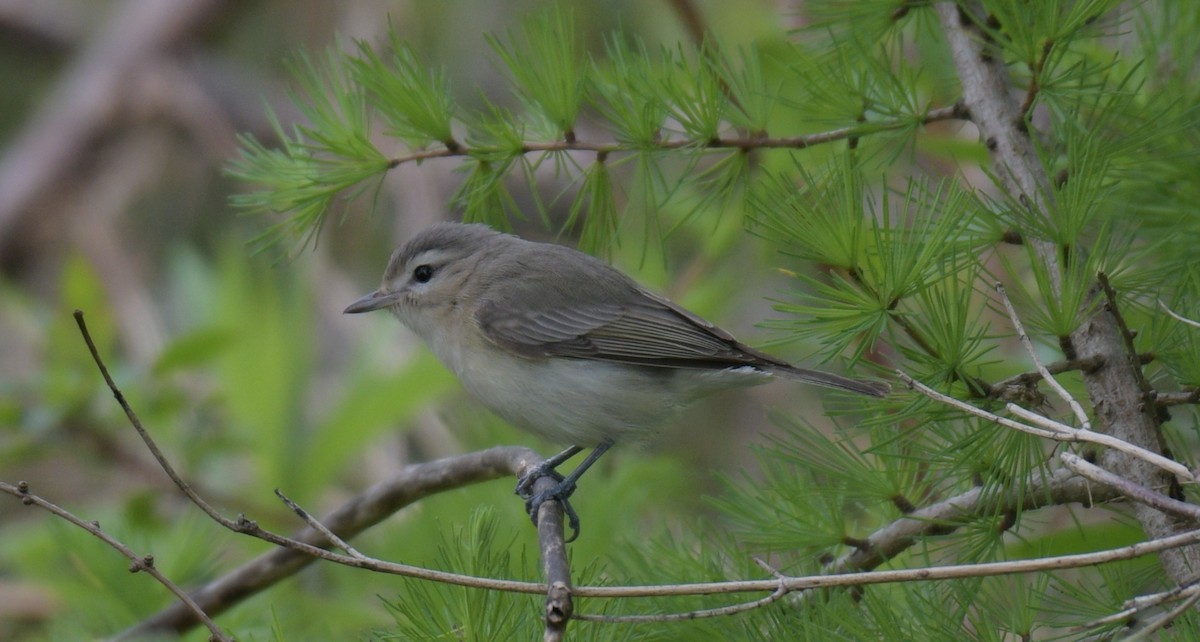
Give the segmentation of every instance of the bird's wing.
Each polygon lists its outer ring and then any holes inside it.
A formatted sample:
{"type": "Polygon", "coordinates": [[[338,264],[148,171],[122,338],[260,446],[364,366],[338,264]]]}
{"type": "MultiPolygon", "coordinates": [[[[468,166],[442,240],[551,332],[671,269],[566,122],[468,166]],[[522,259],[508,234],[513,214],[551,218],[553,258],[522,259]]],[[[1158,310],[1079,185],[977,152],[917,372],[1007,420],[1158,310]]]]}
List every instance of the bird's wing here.
{"type": "Polygon", "coordinates": [[[493,301],[485,302],[477,312],[476,319],[485,336],[498,346],[524,357],[565,357],[611,361],[652,366],[675,367],[720,368],[744,365],[780,365],[776,361],[744,346],[723,330],[663,298],[638,288],[632,290],[617,303],[589,303],[578,297],[566,297],[540,309],[511,309],[493,301]]]}

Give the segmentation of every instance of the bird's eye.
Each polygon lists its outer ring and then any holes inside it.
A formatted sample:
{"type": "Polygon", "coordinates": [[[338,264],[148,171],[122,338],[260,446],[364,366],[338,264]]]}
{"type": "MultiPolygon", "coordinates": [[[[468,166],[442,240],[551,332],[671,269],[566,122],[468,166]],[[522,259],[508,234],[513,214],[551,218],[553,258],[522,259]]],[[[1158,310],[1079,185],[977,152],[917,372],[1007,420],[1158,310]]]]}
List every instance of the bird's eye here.
{"type": "Polygon", "coordinates": [[[413,279],[419,283],[427,283],[432,278],[434,271],[430,265],[426,264],[423,264],[416,267],[413,271],[413,279]]]}

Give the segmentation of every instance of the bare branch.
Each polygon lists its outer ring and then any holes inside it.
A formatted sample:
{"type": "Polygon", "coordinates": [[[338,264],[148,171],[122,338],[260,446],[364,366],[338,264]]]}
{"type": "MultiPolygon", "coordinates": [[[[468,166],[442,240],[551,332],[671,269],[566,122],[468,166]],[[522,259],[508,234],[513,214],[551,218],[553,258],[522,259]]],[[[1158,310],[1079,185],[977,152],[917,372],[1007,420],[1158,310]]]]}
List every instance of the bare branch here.
{"type": "Polygon", "coordinates": [[[1072,427],[1052,420],[1011,403],[1006,406],[1008,411],[1035,425],[1031,425],[1003,417],[941,393],[915,380],[905,372],[897,370],[897,375],[908,385],[929,398],[1005,427],[1043,438],[1057,441],[1091,443],[1128,454],[1171,473],[1183,481],[1194,482],[1196,477],[1184,465],[1159,454],[1134,445],[1107,434],[1072,427]]]}
{"type": "Polygon", "coordinates": [[[1155,403],[1160,407],[1169,407],[1175,405],[1193,404],[1200,403],[1200,388],[1191,390],[1173,393],[1157,393],[1155,397],[1155,403]]]}
{"type": "Polygon", "coordinates": [[[1000,493],[988,492],[982,487],[977,487],[926,507],[914,511],[875,531],[863,540],[863,545],[840,557],[827,567],[829,573],[847,573],[873,569],[893,558],[916,543],[919,537],[937,533],[951,532],[971,520],[986,515],[1003,514],[1019,510],[1029,510],[1046,506],[1073,503],[1091,504],[1110,500],[1118,496],[1112,489],[1090,489],[1086,481],[1073,475],[1070,471],[1061,469],[1052,473],[1033,475],[1022,486],[1024,493],[1000,493]]]}
{"type": "Polygon", "coordinates": [[[210,631],[211,639],[223,642],[233,642],[233,638],[227,635],[211,618],[186,592],[157,569],[153,555],[139,555],[127,546],[101,529],[97,521],[86,521],[53,503],[29,492],[28,484],[22,481],[15,486],[0,481],[0,492],[4,492],[19,498],[23,504],[37,506],[82,529],[108,545],[131,561],[129,569],[132,573],[144,572],[152,577],[175,595],[181,605],[189,614],[210,631]]]}
{"type": "Polygon", "coordinates": [[[1193,520],[1200,520],[1200,507],[1177,500],[1122,478],[1071,453],[1064,452],[1059,457],[1067,468],[1088,479],[1111,488],[1122,495],[1134,501],[1193,520]]]}
{"type": "MultiPolygon", "coordinates": [[[[260,556],[193,592],[193,599],[215,616],[247,598],[293,575],[317,559],[387,573],[496,590],[525,593],[546,593],[546,586],[538,583],[482,578],[336,554],[319,547],[330,543],[326,535],[311,526],[288,538],[260,529],[244,517],[239,523],[238,531],[282,546],[260,556]]],[[[326,530],[343,539],[349,539],[393,514],[401,508],[432,494],[501,477],[513,476],[542,460],[537,453],[522,447],[498,447],[483,451],[407,466],[389,478],[377,483],[320,520],[326,530]]],[[[178,605],[172,605],[122,633],[117,639],[136,639],[156,631],[183,632],[195,625],[195,619],[178,605]]]]}
{"type": "Polygon", "coordinates": [[[1157,618],[1144,627],[1128,637],[1124,638],[1125,642],[1136,642],[1142,640],[1149,639],[1152,634],[1167,626],[1200,600],[1200,593],[1194,593],[1187,596],[1184,601],[1169,612],[1157,618]]]}
{"type": "Polygon", "coordinates": [[[1082,632],[1137,618],[1138,614],[1163,604],[1188,598],[1195,595],[1200,595],[1200,584],[1195,583],[1200,580],[1200,576],[1194,576],[1189,582],[1175,587],[1171,590],[1148,595],[1138,596],[1125,601],[1123,610],[1071,628],[1069,632],[1082,632]]]}

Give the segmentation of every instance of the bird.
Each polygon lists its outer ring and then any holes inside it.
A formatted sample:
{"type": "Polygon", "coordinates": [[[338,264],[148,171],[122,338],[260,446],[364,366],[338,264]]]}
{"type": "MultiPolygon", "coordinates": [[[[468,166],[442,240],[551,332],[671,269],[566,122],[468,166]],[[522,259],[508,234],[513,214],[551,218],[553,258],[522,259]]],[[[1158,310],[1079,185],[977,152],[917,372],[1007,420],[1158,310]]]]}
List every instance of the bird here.
{"type": "Polygon", "coordinates": [[[387,309],[417,335],[481,404],[512,425],[568,447],[527,471],[515,487],[535,524],[541,503],[557,499],[568,517],[573,539],[579,534],[579,517],[568,501],[581,475],[615,444],[646,440],[696,398],[724,389],[752,386],[783,378],[880,398],[888,394],[890,385],[799,367],[743,344],[726,331],[640,284],[604,261],[564,245],[531,241],[479,224],[441,222],[422,230],[392,253],[378,289],[352,302],[343,312],[351,314],[387,309]],[[567,476],[557,473],[557,467],[589,447],[592,452],[567,476]],[[553,488],[534,495],[533,482],[548,474],[557,482],[553,488]]]}

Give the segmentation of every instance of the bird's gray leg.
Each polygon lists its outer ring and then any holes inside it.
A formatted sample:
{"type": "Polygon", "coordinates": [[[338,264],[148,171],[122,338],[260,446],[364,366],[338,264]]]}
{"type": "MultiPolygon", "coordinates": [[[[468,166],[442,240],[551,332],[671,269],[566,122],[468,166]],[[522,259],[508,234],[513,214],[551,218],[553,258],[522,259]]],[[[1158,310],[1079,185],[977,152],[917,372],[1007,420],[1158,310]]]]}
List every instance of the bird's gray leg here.
{"type": "Polygon", "coordinates": [[[565,462],[583,450],[583,446],[571,446],[528,469],[519,479],[514,492],[524,499],[530,499],[532,484],[542,477],[550,476],[561,483],[563,476],[555,471],[556,467],[565,462]]]}
{"type": "MultiPolygon", "coordinates": [[[[558,483],[555,487],[526,499],[526,507],[532,521],[537,524],[538,509],[542,503],[552,500],[560,501],[573,533],[565,542],[572,542],[578,537],[580,524],[579,516],[567,500],[576,489],[576,482],[613,444],[610,440],[598,445],[585,459],[580,465],[558,483]]],[[[548,462],[561,457],[563,461],[583,449],[579,447],[573,447],[546,461],[548,462]]]]}

